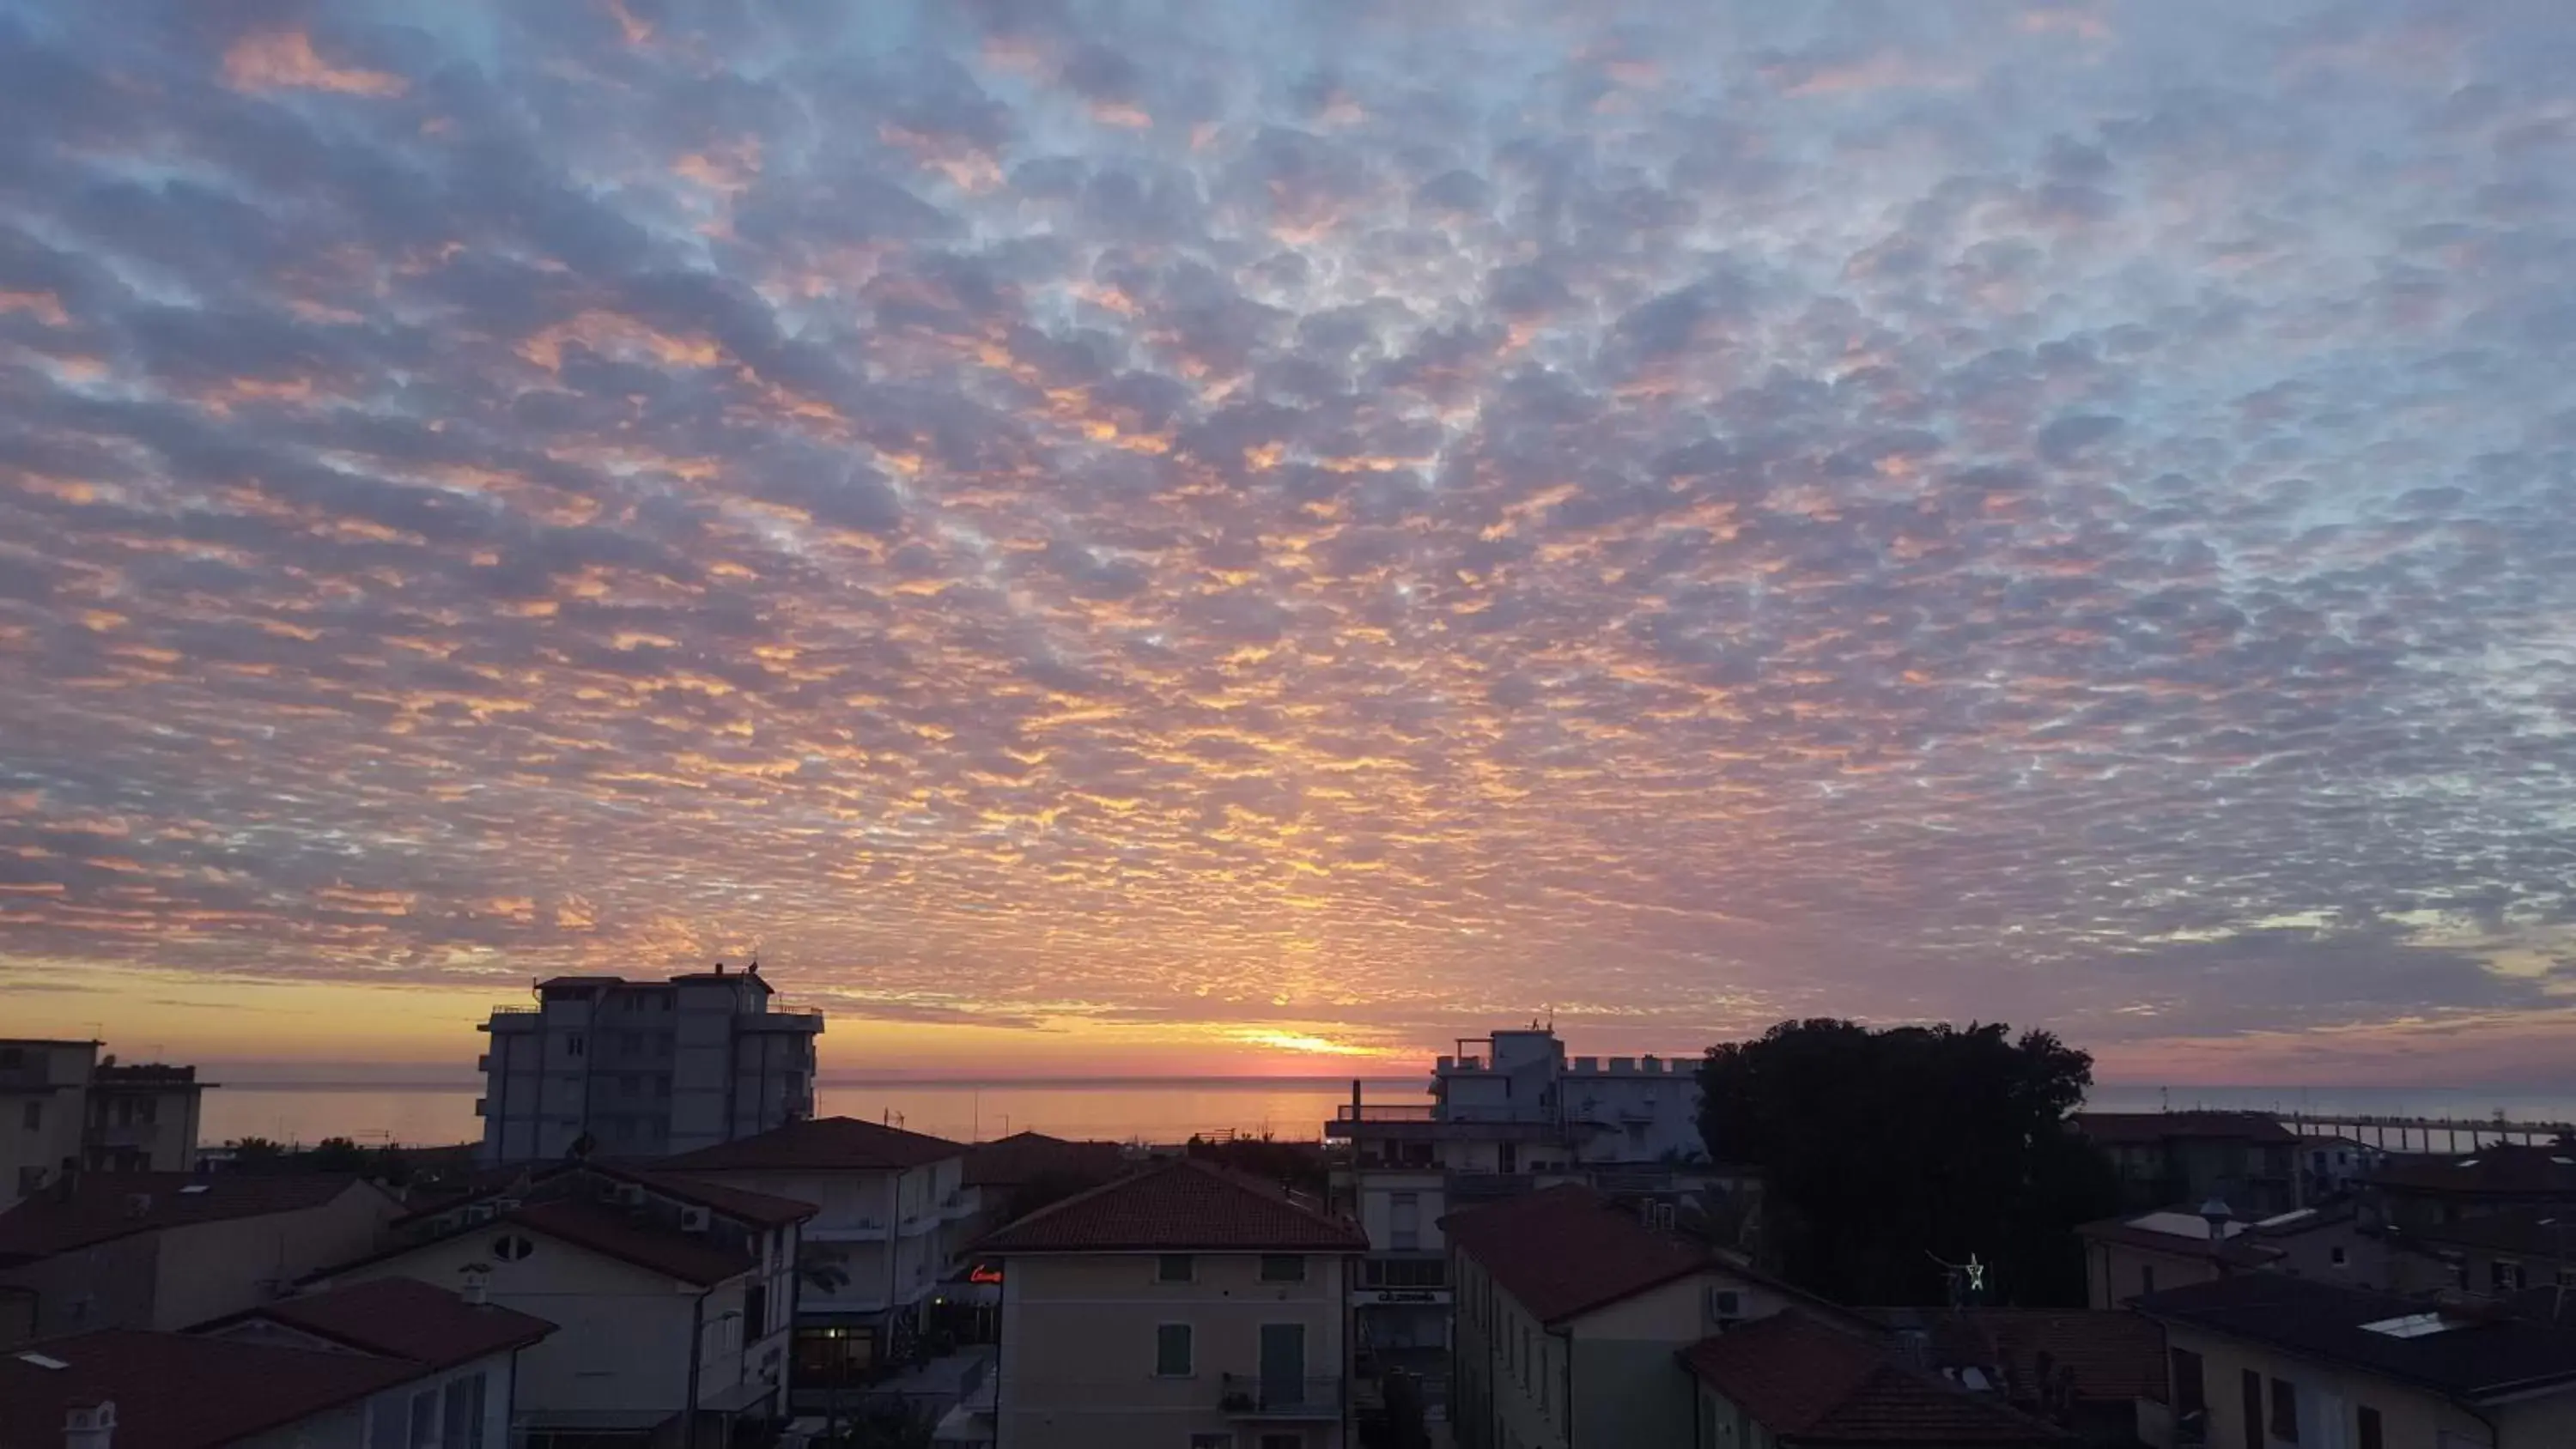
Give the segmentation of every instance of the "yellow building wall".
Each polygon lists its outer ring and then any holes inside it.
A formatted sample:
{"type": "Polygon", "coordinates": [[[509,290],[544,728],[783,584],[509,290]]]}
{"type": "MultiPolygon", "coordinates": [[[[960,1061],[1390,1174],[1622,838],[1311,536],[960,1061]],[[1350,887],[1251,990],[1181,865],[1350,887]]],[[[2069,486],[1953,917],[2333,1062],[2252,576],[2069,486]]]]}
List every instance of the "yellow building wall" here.
{"type": "Polygon", "coordinates": [[[1253,1445],[1259,1433],[1300,1435],[1308,1449],[1342,1445],[1342,1425],[1280,1421],[1247,1422],[1221,1409],[1224,1375],[1258,1378],[1262,1324],[1303,1324],[1307,1377],[1347,1379],[1345,1260],[1335,1255],[1306,1255],[1303,1283],[1261,1282],[1258,1254],[1193,1254],[1194,1280],[1185,1284],[1156,1282],[1157,1254],[1013,1255],[1005,1261],[997,1409],[1001,1444],[1075,1449],[1126,1449],[1142,1445],[1188,1446],[1192,1434],[1238,1435],[1253,1445]],[[1156,1375],[1157,1328],[1172,1322],[1192,1327],[1192,1372],[1184,1378],[1156,1375]]]}

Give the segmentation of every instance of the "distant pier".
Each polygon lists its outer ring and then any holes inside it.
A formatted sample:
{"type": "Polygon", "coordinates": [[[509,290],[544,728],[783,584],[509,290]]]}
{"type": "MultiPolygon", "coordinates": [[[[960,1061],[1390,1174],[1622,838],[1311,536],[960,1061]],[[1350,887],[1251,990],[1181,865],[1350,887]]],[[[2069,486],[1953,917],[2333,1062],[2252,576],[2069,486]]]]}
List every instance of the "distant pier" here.
{"type": "Polygon", "coordinates": [[[2518,1121],[2499,1116],[2483,1119],[2351,1114],[2277,1112],[2273,1115],[2294,1133],[2303,1137],[2343,1136],[2389,1153],[2463,1153],[2494,1145],[2545,1146],[2565,1138],[2576,1138],[2576,1124],[2562,1122],[2518,1121]]]}

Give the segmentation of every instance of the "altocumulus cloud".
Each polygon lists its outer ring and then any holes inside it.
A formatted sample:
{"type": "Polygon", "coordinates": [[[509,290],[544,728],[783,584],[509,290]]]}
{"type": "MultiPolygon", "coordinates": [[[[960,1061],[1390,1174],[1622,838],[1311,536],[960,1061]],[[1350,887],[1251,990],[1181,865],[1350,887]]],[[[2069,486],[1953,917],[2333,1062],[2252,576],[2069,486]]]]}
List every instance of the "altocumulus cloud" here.
{"type": "Polygon", "coordinates": [[[0,959],[148,962],[193,973],[437,980],[679,960],[751,940],[889,1019],[1207,1021],[1294,1014],[1402,1036],[1543,1004],[1685,1041],[1794,1013],[2041,1015],[2108,1044],[2510,1018],[2565,1024],[2576,821],[2576,210],[2573,21],[2557,3],[1767,5],[1059,4],[0,5],[0,959]]]}

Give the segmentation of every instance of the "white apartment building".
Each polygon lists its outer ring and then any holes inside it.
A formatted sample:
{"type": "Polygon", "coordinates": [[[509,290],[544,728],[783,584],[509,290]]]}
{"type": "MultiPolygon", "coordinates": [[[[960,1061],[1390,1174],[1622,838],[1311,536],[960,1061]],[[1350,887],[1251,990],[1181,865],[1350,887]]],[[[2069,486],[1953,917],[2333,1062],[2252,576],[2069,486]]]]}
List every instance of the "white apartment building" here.
{"type": "Polygon", "coordinates": [[[729,974],[721,962],[712,970],[647,983],[610,976],[565,976],[539,983],[533,1007],[499,1007],[479,1028],[491,1037],[479,1062],[487,1088],[476,1109],[485,1126],[478,1159],[484,1166],[560,1159],[583,1137],[602,1155],[639,1156],[685,1152],[750,1135],[813,1115],[815,1040],[825,1029],[821,1011],[780,1005],[756,966],[729,974]]]}
{"type": "Polygon", "coordinates": [[[58,1180],[67,1164],[88,1170],[186,1172],[196,1167],[200,1099],[214,1084],[197,1081],[194,1067],[147,1064],[119,1066],[113,1054],[100,1059],[98,1040],[0,1039],[0,1211],[58,1180]]]}
{"type": "Polygon", "coordinates": [[[740,1189],[812,1205],[816,1213],[804,1223],[792,1353],[798,1407],[820,1409],[870,1385],[884,1364],[906,1352],[919,1328],[922,1309],[949,1273],[975,1212],[974,1195],[963,1186],[966,1145],[873,1122],[837,1117],[803,1121],[663,1160],[654,1170],[675,1180],[740,1189]]]}
{"type": "Polygon", "coordinates": [[[1436,1391],[1446,1372],[1452,1304],[1440,1218],[1447,1212],[1561,1183],[1581,1183],[1609,1190],[1672,1194],[1739,1187],[1731,1174],[1708,1165],[1698,1130],[1697,1056],[1569,1057],[1552,1029],[1535,1027],[1458,1040],[1456,1053],[1436,1058],[1427,1103],[1368,1103],[1355,1082],[1352,1101],[1325,1127],[1326,1137],[1350,1143],[1350,1156],[1333,1171],[1336,1206],[1363,1224],[1371,1244],[1352,1297],[1358,1336],[1374,1368],[1414,1371],[1436,1391]]]}

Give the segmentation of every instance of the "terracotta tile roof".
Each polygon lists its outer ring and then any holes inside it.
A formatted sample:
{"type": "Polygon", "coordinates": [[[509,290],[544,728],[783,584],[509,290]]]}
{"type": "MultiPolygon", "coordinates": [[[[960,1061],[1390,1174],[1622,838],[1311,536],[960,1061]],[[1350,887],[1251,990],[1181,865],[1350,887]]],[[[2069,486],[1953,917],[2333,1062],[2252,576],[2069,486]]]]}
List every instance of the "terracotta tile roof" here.
{"type": "Polygon", "coordinates": [[[209,1332],[256,1321],[274,1322],[366,1353],[409,1360],[433,1368],[446,1368],[532,1344],[552,1333],[557,1326],[546,1320],[495,1305],[474,1305],[443,1289],[412,1279],[386,1277],[325,1292],[284,1299],[198,1326],[193,1332],[209,1332]]]}
{"type": "Polygon", "coordinates": [[[354,1176],[337,1174],[173,1173],[86,1173],[81,1174],[67,1199],[49,1187],[0,1214],[0,1263],[24,1261],[132,1235],[190,1224],[319,1208],[352,1191],[383,1195],[381,1190],[354,1176]]]}
{"type": "Polygon", "coordinates": [[[2534,1204],[2503,1209],[2389,1234],[2405,1246],[2467,1247],[2518,1258],[2576,1263],[2576,1200],[2563,1204],[2534,1204]]]}
{"type": "Polygon", "coordinates": [[[494,1231],[503,1224],[517,1224],[583,1248],[704,1287],[752,1270],[756,1260],[684,1233],[634,1221],[606,1208],[578,1201],[551,1201],[527,1204],[480,1226],[494,1231]]]}
{"type": "Polygon", "coordinates": [[[2576,1197],[2576,1147],[2492,1145],[2469,1153],[2397,1156],[2387,1159],[2365,1179],[2373,1186],[2406,1192],[2487,1196],[2576,1197]]]}
{"type": "Polygon", "coordinates": [[[593,1169],[611,1178],[633,1182],[681,1201],[696,1203],[741,1222],[763,1227],[778,1227],[812,1218],[819,1210],[819,1205],[801,1200],[672,1174],[663,1171],[621,1163],[590,1164],[593,1169]]]}
{"type": "Polygon", "coordinates": [[[2185,1111],[2146,1113],[2078,1112],[2074,1119],[2080,1132],[2102,1145],[2151,1145],[2174,1139],[2207,1139],[2294,1143],[2299,1139],[2276,1118],[2264,1113],[2225,1111],[2185,1111]]]}
{"type": "Polygon", "coordinates": [[[2542,1319],[2515,1316],[2505,1304],[2400,1297],[2275,1273],[2248,1273],[2170,1290],[2133,1300],[2137,1311],[2170,1324],[2184,1324],[2383,1376],[2406,1380],[2467,1400],[2551,1386],[2576,1387],[2576,1328],[2555,1326],[2542,1319]],[[2440,1331],[2401,1337],[2367,1328],[2369,1324],[2437,1312],[2444,1325],[2440,1331]]]}
{"type": "Polygon", "coordinates": [[[2041,1386],[2040,1356],[2046,1354],[2050,1377],[2065,1376],[2079,1402],[2164,1401],[2168,1393],[2164,1331],[2154,1321],[2126,1311],[1980,1307],[1948,1309],[1906,1307],[1863,1310],[1895,1335],[1920,1334],[1927,1366],[1946,1371],[1974,1367],[1999,1378],[2014,1400],[2038,1400],[2041,1386]]]}
{"type": "Polygon", "coordinates": [[[412,1361],[179,1334],[108,1330],[26,1345],[0,1353],[0,1449],[61,1449],[65,1416],[71,1408],[112,1400],[117,1410],[116,1449],[209,1449],[297,1422],[435,1371],[412,1361]],[[59,1370],[36,1363],[29,1354],[63,1363],[59,1370]]]}
{"type": "Polygon", "coordinates": [[[1705,1246],[1646,1227],[1635,1215],[1589,1188],[1568,1184],[1445,1216],[1440,1224],[1450,1243],[1473,1257],[1505,1291],[1542,1322],[1554,1323],[1698,1271],[1722,1268],[1745,1278],[1753,1276],[1721,1260],[1705,1246]]]}
{"type": "Polygon", "coordinates": [[[1296,1202],[1279,1189],[1195,1158],[1175,1158],[1060,1201],[999,1229],[977,1246],[980,1253],[1147,1251],[1198,1252],[1362,1252],[1369,1244],[1359,1226],[1296,1202]]]}
{"type": "Polygon", "coordinates": [[[1124,1165],[1122,1149],[1115,1142],[1067,1140],[1032,1131],[1024,1131],[969,1147],[962,1182],[972,1186],[1017,1186],[1049,1172],[1106,1177],[1118,1173],[1124,1165]]]}
{"type": "Polygon", "coordinates": [[[1858,1336],[1832,1328],[1803,1313],[1789,1310],[1710,1338],[1681,1351],[1682,1360],[1703,1383],[1744,1410],[1780,1440],[1791,1445],[1939,1445],[1946,1449],[1971,1449],[2065,1442],[2065,1434],[1990,1397],[1982,1397],[1908,1368],[1858,1336]]]}
{"type": "Polygon", "coordinates": [[[890,1170],[914,1167],[967,1154],[967,1146],[944,1139],[843,1116],[793,1122],[763,1133],[660,1159],[654,1168],[668,1172],[761,1169],[769,1170],[854,1169],[890,1170]]]}
{"type": "Polygon", "coordinates": [[[2108,1242],[2179,1258],[2201,1259],[2215,1256],[2229,1266],[2249,1269],[2265,1266],[2283,1257],[2283,1250],[2258,1241],[2259,1235],[2250,1228],[2224,1238],[2213,1255],[2205,1224],[2194,1215],[2178,1208],[2155,1213],[2129,1214],[2079,1225],[2076,1232],[2086,1240],[2108,1242]],[[2196,1235],[2138,1225],[2143,1219],[2175,1219],[2177,1227],[2187,1225],[2198,1230],[2196,1235]]]}

